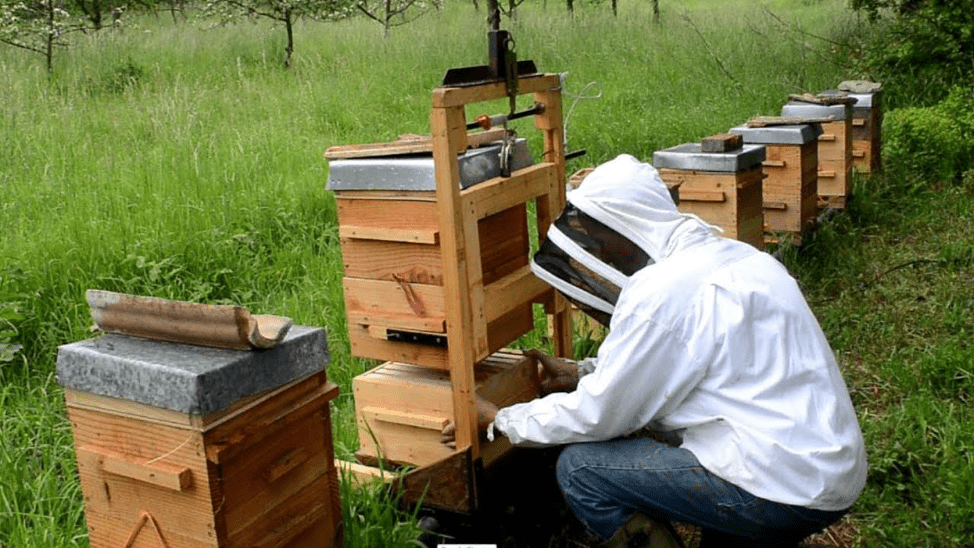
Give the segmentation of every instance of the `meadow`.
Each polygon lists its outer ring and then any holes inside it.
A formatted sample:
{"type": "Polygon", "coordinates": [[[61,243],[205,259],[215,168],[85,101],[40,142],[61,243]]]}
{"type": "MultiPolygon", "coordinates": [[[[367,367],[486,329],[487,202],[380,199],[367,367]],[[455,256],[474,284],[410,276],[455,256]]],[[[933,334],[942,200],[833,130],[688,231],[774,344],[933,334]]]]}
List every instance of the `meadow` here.
{"type": "MultiPolygon", "coordinates": [[[[0,547],[70,547],[88,544],[70,429],[54,372],[57,346],[95,336],[84,294],[90,288],[216,304],[241,304],[253,312],[283,315],[302,325],[327,327],[331,357],[327,376],[343,389],[332,405],[336,452],[347,459],[357,448],[350,380],[375,363],[350,356],[342,300],[342,266],[333,199],[325,189],[328,167],[321,155],[327,146],[388,141],[406,133],[427,134],[431,93],[448,68],[486,63],[485,15],[464,2],[451,2],[384,39],[379,25],[363,19],[298,25],[293,67],[284,69],[284,31],[261,20],[225,27],[191,17],[177,24],[167,15],[132,15],[120,29],[74,36],[49,75],[39,59],[8,47],[0,51],[0,352],[0,402],[0,547]]],[[[969,345],[974,321],[972,214],[974,172],[960,179],[917,190],[879,175],[858,178],[848,209],[829,215],[801,246],[783,245],[776,252],[797,277],[839,357],[869,445],[871,481],[846,523],[840,543],[870,546],[966,546],[974,544],[971,392],[974,355],[969,345]]],[[[527,3],[505,27],[514,34],[519,59],[533,59],[542,71],[564,73],[568,149],[588,152],[569,163],[568,172],[628,153],[649,161],[657,150],[725,131],[757,115],[776,115],[790,93],[819,92],[852,78],[848,57],[854,37],[870,32],[869,24],[848,11],[845,0],[747,2],[665,1],[661,25],[654,25],[646,3],[622,0],[615,18],[606,5],[581,5],[571,19],[560,3],[527,3]]],[[[342,494],[348,546],[410,546],[417,543],[414,515],[402,515],[374,488],[355,489],[345,483],[342,494]]],[[[516,127],[538,149],[529,121],[516,127]]],[[[885,108],[901,108],[893,92],[885,108]]],[[[532,335],[522,345],[539,345],[540,335],[532,335]]]]}

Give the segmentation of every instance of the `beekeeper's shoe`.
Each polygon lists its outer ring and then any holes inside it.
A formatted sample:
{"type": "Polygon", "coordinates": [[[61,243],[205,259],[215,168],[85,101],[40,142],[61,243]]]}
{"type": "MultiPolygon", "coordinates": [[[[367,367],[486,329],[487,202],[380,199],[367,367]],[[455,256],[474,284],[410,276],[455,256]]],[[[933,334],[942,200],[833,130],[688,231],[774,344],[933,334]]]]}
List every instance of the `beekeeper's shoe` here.
{"type": "Polygon", "coordinates": [[[681,540],[668,523],[652,519],[640,512],[636,512],[630,519],[617,530],[609,540],[599,546],[605,548],[676,548],[683,547],[681,540]]]}

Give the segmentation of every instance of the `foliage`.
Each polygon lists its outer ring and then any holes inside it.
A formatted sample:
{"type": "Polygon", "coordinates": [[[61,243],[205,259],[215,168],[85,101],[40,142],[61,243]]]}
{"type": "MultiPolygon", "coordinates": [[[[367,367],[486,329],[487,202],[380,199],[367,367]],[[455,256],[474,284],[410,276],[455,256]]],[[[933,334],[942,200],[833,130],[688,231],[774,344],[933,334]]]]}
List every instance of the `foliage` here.
{"type": "Polygon", "coordinates": [[[974,79],[974,66],[970,61],[974,55],[974,11],[967,0],[852,0],[853,8],[865,13],[873,20],[881,20],[886,23],[885,30],[872,37],[864,46],[861,70],[873,78],[897,89],[895,97],[908,96],[901,101],[906,104],[924,105],[943,98],[952,83],[974,79]]]}
{"type": "Polygon", "coordinates": [[[974,91],[970,88],[955,86],[943,101],[931,107],[916,107],[893,110],[884,117],[883,130],[884,147],[883,151],[884,161],[890,177],[901,179],[904,188],[914,191],[922,186],[953,182],[969,166],[974,156],[974,91]]]}

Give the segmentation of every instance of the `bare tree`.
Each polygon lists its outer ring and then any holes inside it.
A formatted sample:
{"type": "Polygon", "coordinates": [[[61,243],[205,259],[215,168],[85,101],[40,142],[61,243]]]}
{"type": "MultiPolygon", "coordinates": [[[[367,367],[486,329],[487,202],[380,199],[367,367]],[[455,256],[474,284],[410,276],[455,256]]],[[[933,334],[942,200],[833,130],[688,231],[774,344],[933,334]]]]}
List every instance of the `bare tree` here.
{"type": "Polygon", "coordinates": [[[60,0],[40,0],[29,4],[21,1],[0,3],[0,42],[20,49],[42,55],[45,59],[48,71],[52,71],[55,48],[67,46],[66,36],[69,32],[81,30],[85,27],[64,9],[60,0]]]}
{"type": "Polygon", "coordinates": [[[440,0],[434,0],[431,5],[422,0],[359,0],[355,6],[369,18],[383,25],[385,38],[391,36],[392,27],[403,25],[413,21],[428,12],[431,7],[439,8],[440,0]]]}
{"type": "Polygon", "coordinates": [[[246,16],[252,18],[266,18],[284,25],[287,39],[285,49],[285,67],[291,67],[294,48],[294,26],[298,19],[330,20],[346,17],[351,13],[351,7],[347,1],[341,0],[210,0],[204,7],[203,14],[217,14],[226,22],[231,22],[239,16],[246,16]]]}

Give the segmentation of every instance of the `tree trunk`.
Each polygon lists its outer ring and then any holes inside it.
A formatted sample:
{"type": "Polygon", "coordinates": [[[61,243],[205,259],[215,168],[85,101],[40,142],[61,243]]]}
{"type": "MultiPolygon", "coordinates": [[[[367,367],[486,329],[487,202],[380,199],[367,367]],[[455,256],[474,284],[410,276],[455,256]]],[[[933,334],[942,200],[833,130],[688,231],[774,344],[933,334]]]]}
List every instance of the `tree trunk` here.
{"type": "Polygon", "coordinates": [[[383,4],[384,6],[384,38],[388,40],[391,36],[391,31],[392,7],[391,0],[384,0],[383,4]]]}
{"type": "Polygon", "coordinates": [[[569,13],[570,17],[574,17],[574,0],[566,0],[566,5],[568,13],[569,13]]]}
{"type": "Polygon", "coordinates": [[[53,51],[57,30],[55,24],[55,13],[54,0],[48,0],[46,4],[48,19],[47,24],[48,22],[46,41],[46,50],[45,52],[47,69],[50,74],[53,69],[53,51]]]}
{"type": "Polygon", "coordinates": [[[289,69],[292,65],[292,55],[294,50],[293,31],[293,16],[290,8],[286,8],[284,14],[284,20],[286,27],[287,38],[286,53],[285,67],[289,69]]]}
{"type": "Polygon", "coordinates": [[[618,15],[618,0],[612,0],[611,4],[613,15],[617,17],[618,15]]]}
{"type": "Polygon", "coordinates": [[[660,24],[660,13],[659,0],[653,0],[652,4],[653,8],[653,20],[656,25],[660,24]]]}

